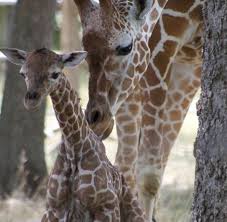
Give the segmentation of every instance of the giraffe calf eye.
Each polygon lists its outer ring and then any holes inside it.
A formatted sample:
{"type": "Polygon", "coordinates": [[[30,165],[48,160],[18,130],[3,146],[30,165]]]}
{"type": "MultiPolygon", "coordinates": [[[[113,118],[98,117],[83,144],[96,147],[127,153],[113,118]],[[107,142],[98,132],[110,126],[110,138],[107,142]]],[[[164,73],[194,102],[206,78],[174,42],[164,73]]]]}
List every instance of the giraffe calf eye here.
{"type": "Polygon", "coordinates": [[[127,55],[131,52],[133,45],[133,43],[131,43],[131,44],[125,47],[118,46],[116,49],[118,55],[123,56],[127,55]]]}
{"type": "Polygon", "coordinates": [[[54,72],[53,74],[52,72],[51,78],[53,79],[57,79],[59,77],[60,73],[58,72],[54,72]]]}

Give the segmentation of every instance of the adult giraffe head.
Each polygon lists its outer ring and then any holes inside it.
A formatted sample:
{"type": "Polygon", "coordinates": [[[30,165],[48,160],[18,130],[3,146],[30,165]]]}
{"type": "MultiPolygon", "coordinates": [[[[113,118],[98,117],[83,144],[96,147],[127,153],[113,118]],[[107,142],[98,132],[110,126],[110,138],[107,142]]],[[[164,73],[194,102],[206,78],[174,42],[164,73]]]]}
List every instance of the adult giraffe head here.
{"type": "Polygon", "coordinates": [[[92,0],[74,0],[78,8],[81,19],[83,31],[83,37],[82,39],[84,48],[88,53],[87,61],[89,68],[90,75],[89,84],[89,100],[86,111],[86,117],[91,127],[97,135],[102,135],[104,139],[112,131],[113,123],[112,116],[114,116],[122,104],[132,92],[143,74],[146,70],[149,62],[150,54],[148,43],[150,34],[155,25],[167,0],[99,0],[99,3],[92,0]]]}

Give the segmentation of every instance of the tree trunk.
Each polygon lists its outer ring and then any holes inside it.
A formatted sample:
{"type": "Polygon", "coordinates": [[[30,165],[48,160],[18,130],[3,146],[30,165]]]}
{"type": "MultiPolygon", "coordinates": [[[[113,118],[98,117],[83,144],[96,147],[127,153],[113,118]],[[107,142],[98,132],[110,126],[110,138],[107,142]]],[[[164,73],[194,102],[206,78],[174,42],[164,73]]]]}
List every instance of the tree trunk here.
{"type": "MultiPolygon", "coordinates": [[[[68,52],[82,48],[81,47],[80,38],[79,34],[81,29],[80,24],[78,18],[78,13],[77,8],[73,0],[64,0],[63,3],[62,14],[63,12],[63,19],[61,27],[61,49],[64,51],[68,52]]],[[[79,85],[79,77],[77,71],[71,69],[67,69],[66,71],[67,75],[69,78],[71,83],[74,87],[78,89],[79,85]]]]}
{"type": "MultiPolygon", "coordinates": [[[[23,149],[25,152],[26,160],[25,164],[26,174],[26,191],[29,196],[33,194],[42,180],[47,174],[44,151],[44,135],[43,131],[44,127],[45,105],[44,103],[38,112],[31,113],[26,111],[23,104],[23,98],[25,94],[25,86],[24,81],[19,75],[19,69],[17,66],[7,63],[6,78],[2,107],[0,122],[0,194],[3,196],[10,195],[13,190],[18,183],[18,178],[17,174],[20,162],[20,156],[23,149]]],[[[40,0],[36,1],[26,0],[18,0],[15,9],[9,34],[9,42],[8,46],[18,48],[25,50],[31,50],[35,48],[47,47],[51,46],[53,26],[54,16],[56,4],[56,0],[40,0]]]]}
{"type": "Polygon", "coordinates": [[[196,168],[195,189],[192,211],[192,222],[223,222],[227,221],[227,67],[227,0],[210,0],[205,3],[204,11],[205,33],[204,59],[202,81],[202,91],[199,103],[198,102],[199,130],[195,145],[196,168]]]}

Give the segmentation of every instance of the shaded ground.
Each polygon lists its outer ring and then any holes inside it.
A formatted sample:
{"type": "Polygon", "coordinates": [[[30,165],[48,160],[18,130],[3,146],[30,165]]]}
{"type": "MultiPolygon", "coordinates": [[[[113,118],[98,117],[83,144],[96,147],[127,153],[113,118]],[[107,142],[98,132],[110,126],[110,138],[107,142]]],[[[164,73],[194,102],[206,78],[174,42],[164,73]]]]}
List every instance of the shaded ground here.
{"type": "MultiPolygon", "coordinates": [[[[185,222],[189,221],[189,217],[194,177],[194,169],[193,144],[196,132],[197,125],[197,121],[195,107],[195,102],[193,102],[188,114],[186,120],[170,156],[166,171],[164,176],[163,185],[161,190],[158,214],[158,222],[185,222]]],[[[45,205],[44,200],[37,199],[33,200],[26,200],[20,192],[16,192],[11,199],[0,203],[0,221],[9,222],[36,222],[40,221],[45,205]]],[[[60,133],[58,130],[58,126],[49,99],[48,101],[48,107],[46,121],[46,127],[45,131],[46,137],[46,158],[49,168],[51,167],[56,155],[56,146],[60,140],[60,133]]],[[[117,143],[116,138],[116,134],[114,131],[109,139],[105,142],[108,155],[111,161],[114,161],[114,157],[116,152],[117,143]]],[[[82,86],[80,90],[83,108],[85,106],[87,99],[87,84],[81,84],[82,86]]],[[[0,75],[0,100],[1,98],[2,86],[3,80],[0,75]]],[[[87,82],[87,79],[83,78],[82,83],[87,82]]]]}

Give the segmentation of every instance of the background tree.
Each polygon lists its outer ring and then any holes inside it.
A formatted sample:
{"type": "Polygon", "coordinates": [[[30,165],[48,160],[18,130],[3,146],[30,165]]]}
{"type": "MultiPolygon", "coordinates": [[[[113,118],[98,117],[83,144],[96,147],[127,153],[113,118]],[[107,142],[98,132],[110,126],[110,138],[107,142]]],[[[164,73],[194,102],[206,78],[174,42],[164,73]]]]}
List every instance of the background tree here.
{"type": "MultiPolygon", "coordinates": [[[[19,75],[19,68],[14,65],[7,63],[6,72],[6,79],[0,121],[0,192],[1,196],[10,195],[18,181],[17,171],[19,167],[20,157],[23,149],[26,157],[25,167],[26,171],[26,193],[31,196],[47,173],[44,155],[44,135],[43,131],[44,127],[45,103],[39,111],[32,113],[27,112],[23,105],[22,99],[25,93],[25,86],[23,81],[19,75]]],[[[35,48],[46,47],[51,47],[53,24],[56,4],[56,0],[41,0],[37,1],[25,0],[18,0],[15,9],[9,33],[9,41],[8,46],[19,48],[26,50],[31,50],[35,48]]]]}
{"type": "MultiPolygon", "coordinates": [[[[77,8],[73,0],[64,0],[63,3],[62,7],[62,11],[63,17],[61,27],[61,49],[66,52],[68,52],[74,50],[80,50],[81,48],[80,34],[81,26],[79,21],[77,8]]],[[[78,73],[76,74],[77,71],[71,69],[67,69],[66,72],[73,86],[78,89],[79,85],[79,78],[78,73]]]]}
{"type": "Polygon", "coordinates": [[[198,134],[195,145],[196,167],[196,175],[194,199],[193,204],[192,221],[207,222],[222,222],[227,221],[227,0],[210,0],[205,2],[204,13],[204,21],[205,25],[204,29],[205,33],[204,59],[202,81],[202,93],[198,104],[199,126],[198,134]]]}

